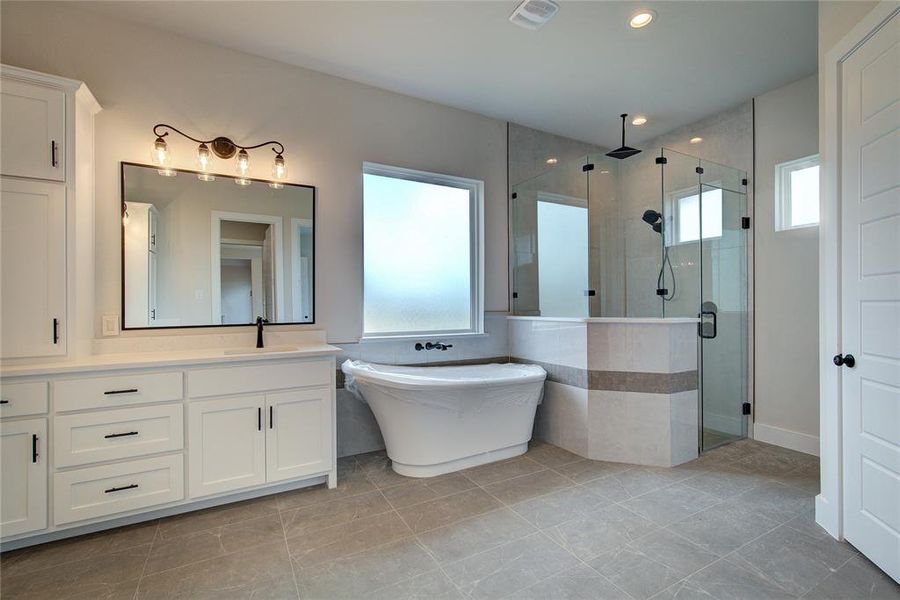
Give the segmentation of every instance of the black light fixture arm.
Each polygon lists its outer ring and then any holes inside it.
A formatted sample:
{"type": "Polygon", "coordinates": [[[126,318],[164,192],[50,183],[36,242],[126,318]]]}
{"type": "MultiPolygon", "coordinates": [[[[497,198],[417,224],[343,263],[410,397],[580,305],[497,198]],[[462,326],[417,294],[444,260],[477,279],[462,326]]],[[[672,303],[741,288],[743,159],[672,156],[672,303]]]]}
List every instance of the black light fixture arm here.
{"type": "MultiPolygon", "coordinates": [[[[212,144],[213,150],[217,155],[221,155],[216,146],[232,147],[231,156],[237,150],[250,150],[268,146],[272,146],[272,150],[277,155],[283,154],[285,149],[282,143],[275,140],[266,141],[255,145],[243,146],[236,143],[231,139],[221,136],[207,140],[199,139],[187,134],[175,127],[168,124],[160,123],[153,126],[153,133],[159,138],[163,138],[170,133],[166,129],[170,130],[198,144],[212,144]]],[[[230,156],[222,156],[224,158],[230,156]]]]}

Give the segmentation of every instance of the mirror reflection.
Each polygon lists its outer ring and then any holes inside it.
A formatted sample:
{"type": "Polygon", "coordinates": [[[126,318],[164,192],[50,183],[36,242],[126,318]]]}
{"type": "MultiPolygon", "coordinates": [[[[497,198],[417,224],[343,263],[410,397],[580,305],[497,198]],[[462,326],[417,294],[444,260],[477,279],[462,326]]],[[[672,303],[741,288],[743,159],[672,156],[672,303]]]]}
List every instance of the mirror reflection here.
{"type": "Polygon", "coordinates": [[[236,178],[220,175],[211,176],[188,171],[166,171],[167,177],[154,167],[122,163],[123,214],[123,317],[124,329],[237,325],[253,324],[259,316],[271,323],[314,323],[313,305],[314,217],[315,188],[285,183],[273,188],[269,182],[250,180],[248,185],[236,185],[236,178]]]}

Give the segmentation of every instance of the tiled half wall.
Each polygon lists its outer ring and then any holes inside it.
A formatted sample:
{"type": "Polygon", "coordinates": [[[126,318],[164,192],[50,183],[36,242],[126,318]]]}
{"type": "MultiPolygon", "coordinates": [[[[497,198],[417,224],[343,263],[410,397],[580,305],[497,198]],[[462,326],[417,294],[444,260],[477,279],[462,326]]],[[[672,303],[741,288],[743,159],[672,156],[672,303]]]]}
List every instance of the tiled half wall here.
{"type": "Polygon", "coordinates": [[[536,436],[590,459],[672,467],[697,457],[698,435],[698,392],[696,319],[556,319],[540,317],[508,317],[508,336],[511,360],[539,364],[549,372],[543,402],[539,408],[536,426],[536,436]]]}

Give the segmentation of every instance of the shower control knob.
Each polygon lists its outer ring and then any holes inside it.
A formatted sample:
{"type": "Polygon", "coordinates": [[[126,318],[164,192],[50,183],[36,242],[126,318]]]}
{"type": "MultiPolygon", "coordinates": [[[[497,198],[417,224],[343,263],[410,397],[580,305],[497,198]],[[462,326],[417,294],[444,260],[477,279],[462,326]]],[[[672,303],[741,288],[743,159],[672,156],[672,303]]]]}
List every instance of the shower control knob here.
{"type": "Polygon", "coordinates": [[[836,366],[846,366],[849,368],[853,368],[855,365],[855,357],[851,354],[844,355],[838,354],[833,357],[833,361],[836,366]]]}

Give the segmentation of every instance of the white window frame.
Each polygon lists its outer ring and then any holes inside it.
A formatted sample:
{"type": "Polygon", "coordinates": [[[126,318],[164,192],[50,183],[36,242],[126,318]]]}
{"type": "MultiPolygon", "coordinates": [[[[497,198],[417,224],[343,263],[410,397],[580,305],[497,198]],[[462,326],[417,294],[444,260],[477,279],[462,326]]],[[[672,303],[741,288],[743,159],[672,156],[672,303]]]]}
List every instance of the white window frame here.
{"type": "MultiPolygon", "coordinates": [[[[480,180],[416,170],[369,162],[363,162],[363,175],[372,175],[465,189],[469,191],[470,229],[470,328],[456,330],[430,330],[369,333],[365,331],[365,244],[363,239],[363,301],[361,306],[362,340],[397,340],[409,338],[420,338],[424,336],[438,336],[442,338],[465,336],[484,336],[484,183],[480,180]]],[[[365,224],[363,223],[363,236],[365,231],[365,224]]],[[[363,191],[363,204],[365,199],[363,191]]]]}
{"type": "MultiPolygon", "coordinates": [[[[664,232],[668,232],[665,237],[665,243],[670,247],[704,242],[721,238],[723,234],[704,237],[702,229],[702,212],[700,213],[699,234],[700,238],[691,240],[680,240],[680,202],[686,198],[702,195],[704,185],[711,190],[718,190],[722,191],[721,201],[722,205],[721,209],[724,216],[724,191],[719,181],[711,183],[705,183],[680,190],[670,192],[667,196],[670,217],[671,227],[664,226],[664,232]]],[[[724,232],[724,221],[721,225],[720,232],[724,232]]],[[[703,211],[701,203],[697,210],[703,211]]]]}
{"type": "Polygon", "coordinates": [[[817,227],[821,221],[821,189],[819,196],[819,222],[797,225],[791,224],[791,174],[795,171],[817,166],[821,169],[819,153],[782,163],[775,164],[775,231],[787,231],[817,227]]]}

